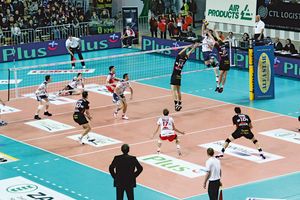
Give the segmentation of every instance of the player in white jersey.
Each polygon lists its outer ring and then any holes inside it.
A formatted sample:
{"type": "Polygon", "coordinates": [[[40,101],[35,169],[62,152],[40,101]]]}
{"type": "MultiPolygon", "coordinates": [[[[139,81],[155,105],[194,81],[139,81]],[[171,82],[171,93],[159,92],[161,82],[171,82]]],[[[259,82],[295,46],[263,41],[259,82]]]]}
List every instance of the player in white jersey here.
{"type": "Polygon", "coordinates": [[[127,108],[127,104],[126,99],[124,93],[127,88],[131,89],[130,90],[131,95],[130,100],[132,100],[133,96],[133,90],[129,82],[129,76],[126,72],[123,76],[123,80],[117,83],[116,87],[114,89],[113,98],[113,102],[116,103],[117,107],[113,114],[115,118],[117,118],[118,110],[119,112],[122,108],[123,113],[122,115],[122,119],[128,120],[129,119],[126,115],[127,108]]]}
{"type": "Polygon", "coordinates": [[[40,120],[39,113],[44,107],[44,105],[43,101],[45,101],[45,108],[44,115],[48,116],[52,116],[52,114],[48,112],[49,104],[48,94],[47,89],[47,84],[51,82],[51,78],[50,75],[46,75],[45,77],[45,81],[39,86],[35,93],[36,95],[37,100],[39,103],[37,110],[35,114],[34,119],[40,120]]]}
{"type": "Polygon", "coordinates": [[[163,112],[163,116],[158,119],[157,124],[157,128],[154,133],[152,139],[156,135],[160,127],[161,131],[158,141],[158,146],[157,153],[160,153],[160,149],[162,144],[162,140],[168,140],[171,142],[175,140],[177,149],[177,152],[179,156],[183,154],[181,154],[180,146],[180,142],[176,133],[175,132],[175,131],[182,134],[186,134],[182,131],[178,130],[175,126],[174,121],[172,117],[169,117],[169,111],[168,109],[164,109],[163,112]]]}
{"type": "Polygon", "coordinates": [[[207,26],[208,22],[204,22],[202,26],[202,38],[203,36],[202,45],[202,50],[204,58],[205,65],[208,67],[211,67],[211,65],[214,69],[215,76],[216,78],[216,82],[218,82],[219,78],[218,66],[216,62],[214,62],[213,58],[215,58],[218,56],[213,53],[214,46],[216,42],[213,36],[213,31],[208,29],[207,26]]]}
{"type": "Polygon", "coordinates": [[[62,89],[64,90],[59,91],[59,95],[62,96],[73,95],[77,95],[82,93],[84,89],[84,85],[83,80],[82,73],[78,73],[77,76],[74,77],[65,88],[62,89]],[[81,88],[78,88],[79,85],[81,85],[81,88]]]}

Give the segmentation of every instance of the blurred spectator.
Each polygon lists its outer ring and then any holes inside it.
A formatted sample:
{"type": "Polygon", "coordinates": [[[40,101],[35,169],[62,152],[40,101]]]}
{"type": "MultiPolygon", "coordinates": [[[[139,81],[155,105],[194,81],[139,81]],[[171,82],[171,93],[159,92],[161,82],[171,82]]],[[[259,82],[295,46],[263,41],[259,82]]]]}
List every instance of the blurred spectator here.
{"type": "Polygon", "coordinates": [[[100,19],[106,19],[110,18],[109,11],[105,9],[103,9],[100,15],[100,19]]]}
{"type": "Polygon", "coordinates": [[[150,3],[149,8],[150,6],[150,11],[151,11],[153,15],[154,13],[154,16],[157,16],[158,14],[158,0],[151,0],[150,3]]]}
{"type": "Polygon", "coordinates": [[[160,15],[164,14],[165,8],[164,2],[162,0],[158,0],[157,7],[157,14],[160,15]]]}
{"type": "Polygon", "coordinates": [[[193,21],[193,28],[195,28],[195,16],[197,12],[197,5],[195,1],[196,0],[190,0],[189,3],[189,11],[191,12],[193,21]]]}
{"type": "Polygon", "coordinates": [[[181,9],[182,11],[182,16],[186,16],[188,14],[189,10],[189,6],[187,2],[185,1],[187,0],[183,0],[183,5],[181,9]]]}
{"type": "Polygon", "coordinates": [[[100,21],[100,20],[96,12],[94,10],[92,13],[91,19],[90,19],[92,23],[99,23],[100,21]]]}
{"type": "Polygon", "coordinates": [[[171,39],[174,35],[175,27],[175,19],[173,15],[171,14],[170,13],[167,21],[167,24],[168,22],[167,26],[169,34],[169,36],[171,39]]]}
{"type": "Polygon", "coordinates": [[[283,49],[283,50],[288,52],[292,54],[297,54],[298,53],[296,49],[295,48],[294,44],[290,42],[292,41],[290,39],[286,39],[286,44],[283,49]]]}
{"type": "Polygon", "coordinates": [[[3,32],[0,26],[0,45],[4,44],[5,42],[5,37],[3,32]]]}
{"type": "Polygon", "coordinates": [[[234,32],[229,32],[229,36],[228,34],[227,39],[232,47],[238,47],[237,41],[233,33],[234,32]]]}
{"type": "Polygon", "coordinates": [[[282,51],[283,50],[283,46],[279,39],[279,37],[275,37],[274,46],[275,51],[282,51]]]}
{"type": "Polygon", "coordinates": [[[163,12],[166,14],[171,14],[172,12],[172,2],[171,1],[173,0],[164,0],[165,11],[163,12]]]}
{"type": "Polygon", "coordinates": [[[160,31],[161,35],[161,36],[162,39],[166,39],[166,22],[167,22],[165,17],[163,13],[159,18],[158,21],[159,21],[158,23],[158,27],[160,31]]]}
{"type": "Polygon", "coordinates": [[[176,20],[176,23],[179,34],[180,34],[183,23],[183,19],[184,20],[181,14],[179,14],[176,20]]]}
{"type": "Polygon", "coordinates": [[[19,28],[17,23],[16,22],[12,28],[11,26],[11,32],[13,40],[16,44],[19,44],[21,42],[22,36],[21,29],[19,28]]]}
{"type": "Polygon", "coordinates": [[[255,32],[254,39],[257,41],[259,41],[264,39],[264,35],[265,23],[262,21],[261,20],[260,15],[257,15],[255,19],[255,23],[254,34],[255,32]]]}
{"type": "Polygon", "coordinates": [[[187,37],[191,37],[195,38],[196,36],[197,35],[193,32],[193,28],[191,26],[189,27],[188,28],[188,32],[186,34],[187,37]]]}
{"type": "Polygon", "coordinates": [[[154,36],[157,37],[158,25],[158,23],[154,16],[152,15],[149,22],[151,35],[153,38],[154,36]]]}
{"type": "Polygon", "coordinates": [[[128,26],[126,26],[126,28],[122,37],[123,41],[123,47],[126,47],[131,48],[132,43],[132,39],[133,40],[135,36],[135,32],[128,26]]]}
{"type": "Polygon", "coordinates": [[[249,35],[248,33],[244,33],[242,37],[242,41],[245,42],[249,42],[249,38],[250,40],[249,35]]]}
{"type": "Polygon", "coordinates": [[[1,26],[3,31],[8,31],[9,29],[9,21],[8,23],[7,18],[3,17],[5,18],[2,18],[2,21],[1,26]]]}

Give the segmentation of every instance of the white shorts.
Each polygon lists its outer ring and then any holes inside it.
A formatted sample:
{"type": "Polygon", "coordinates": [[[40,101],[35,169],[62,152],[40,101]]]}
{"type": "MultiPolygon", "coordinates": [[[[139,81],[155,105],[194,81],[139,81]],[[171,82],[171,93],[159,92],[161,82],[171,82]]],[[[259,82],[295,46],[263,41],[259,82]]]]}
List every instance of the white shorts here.
{"type": "Polygon", "coordinates": [[[162,137],[167,137],[172,135],[176,135],[175,134],[174,130],[162,130],[160,134],[162,137]]]}

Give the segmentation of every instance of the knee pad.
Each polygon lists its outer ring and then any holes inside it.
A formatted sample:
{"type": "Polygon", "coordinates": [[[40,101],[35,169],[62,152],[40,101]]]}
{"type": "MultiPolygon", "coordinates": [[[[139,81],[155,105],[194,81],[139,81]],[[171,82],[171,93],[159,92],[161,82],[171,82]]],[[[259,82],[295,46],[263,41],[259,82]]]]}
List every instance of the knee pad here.
{"type": "Polygon", "coordinates": [[[227,138],[225,141],[225,142],[230,143],[231,141],[231,140],[227,138]]]}
{"type": "Polygon", "coordinates": [[[258,142],[256,139],[252,142],[255,144],[258,142]]]}
{"type": "Polygon", "coordinates": [[[38,108],[40,110],[42,110],[44,106],[45,105],[39,105],[38,108]]]}

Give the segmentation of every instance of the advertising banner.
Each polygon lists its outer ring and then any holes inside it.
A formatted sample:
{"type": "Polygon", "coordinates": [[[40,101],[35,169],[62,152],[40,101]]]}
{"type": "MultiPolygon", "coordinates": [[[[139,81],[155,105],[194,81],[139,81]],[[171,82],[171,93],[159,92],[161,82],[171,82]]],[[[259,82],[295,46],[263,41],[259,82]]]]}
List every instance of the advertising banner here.
{"type": "MultiPolygon", "coordinates": [[[[44,42],[31,43],[27,44],[22,44],[14,46],[6,46],[0,47],[0,62],[10,62],[16,60],[23,60],[39,58],[68,54],[65,45],[65,38],[60,40],[55,40],[44,42]]],[[[121,48],[121,42],[120,38],[122,33],[114,33],[112,34],[95,35],[89,36],[81,37],[81,49],[83,52],[114,48],[121,48]]]]}
{"type": "Polygon", "coordinates": [[[123,25],[124,30],[126,26],[129,26],[135,33],[135,38],[138,38],[135,40],[133,40],[133,43],[137,44],[138,42],[139,29],[138,26],[138,8],[136,7],[122,7],[123,25]]]}
{"type": "Polygon", "coordinates": [[[295,31],[300,31],[300,4],[295,1],[267,0],[269,1],[263,0],[258,0],[257,3],[257,12],[261,17],[262,21],[264,21],[267,28],[286,30],[295,31]]]}
{"type": "Polygon", "coordinates": [[[254,26],[255,22],[256,8],[256,0],[218,0],[214,1],[206,1],[206,19],[209,21],[214,22],[227,23],[239,25],[250,26],[254,26]]]}
{"type": "Polygon", "coordinates": [[[273,98],[275,97],[274,86],[274,57],[275,59],[274,53],[274,49],[273,45],[268,45],[270,46],[255,46],[254,49],[254,98],[257,99],[268,99],[273,98]]]}

